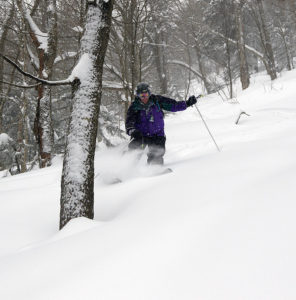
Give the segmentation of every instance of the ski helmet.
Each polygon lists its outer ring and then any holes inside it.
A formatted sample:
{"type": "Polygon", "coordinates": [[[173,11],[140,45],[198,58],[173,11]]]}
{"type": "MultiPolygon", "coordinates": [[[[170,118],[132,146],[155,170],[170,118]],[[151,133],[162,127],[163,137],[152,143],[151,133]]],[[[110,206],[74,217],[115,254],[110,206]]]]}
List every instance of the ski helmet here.
{"type": "Polygon", "coordinates": [[[149,84],[142,82],[138,84],[136,90],[136,94],[139,95],[139,94],[148,92],[149,96],[151,94],[150,89],[150,88],[149,84]]]}

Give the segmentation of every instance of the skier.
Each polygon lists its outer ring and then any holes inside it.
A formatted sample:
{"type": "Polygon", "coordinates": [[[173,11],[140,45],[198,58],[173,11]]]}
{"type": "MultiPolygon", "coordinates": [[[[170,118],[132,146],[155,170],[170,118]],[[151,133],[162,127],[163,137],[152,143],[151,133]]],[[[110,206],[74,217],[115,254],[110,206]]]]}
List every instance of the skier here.
{"type": "Polygon", "coordinates": [[[164,130],[164,114],[162,110],[173,112],[182,111],[195,104],[197,100],[195,96],[191,96],[187,101],[178,101],[159,95],[151,94],[150,88],[147,83],[138,83],[136,90],[136,95],[135,99],[130,106],[127,113],[126,122],[126,131],[129,136],[131,136],[131,141],[128,146],[129,150],[143,149],[148,145],[147,164],[156,164],[163,165],[163,157],[165,153],[165,148],[166,138],[164,130]]]}

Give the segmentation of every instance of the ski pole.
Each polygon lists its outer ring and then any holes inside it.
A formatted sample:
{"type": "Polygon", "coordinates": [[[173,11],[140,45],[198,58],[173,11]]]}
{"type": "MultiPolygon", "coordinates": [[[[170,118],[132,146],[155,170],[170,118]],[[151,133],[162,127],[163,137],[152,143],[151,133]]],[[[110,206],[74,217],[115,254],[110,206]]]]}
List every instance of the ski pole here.
{"type": "MultiPolygon", "coordinates": [[[[219,152],[221,151],[216,142],[213,136],[206,123],[200,111],[197,106],[196,104],[195,106],[205,126],[213,141],[216,147],[219,152]]],[[[200,95],[196,97],[198,99],[202,97],[202,95],[200,95]]]]}

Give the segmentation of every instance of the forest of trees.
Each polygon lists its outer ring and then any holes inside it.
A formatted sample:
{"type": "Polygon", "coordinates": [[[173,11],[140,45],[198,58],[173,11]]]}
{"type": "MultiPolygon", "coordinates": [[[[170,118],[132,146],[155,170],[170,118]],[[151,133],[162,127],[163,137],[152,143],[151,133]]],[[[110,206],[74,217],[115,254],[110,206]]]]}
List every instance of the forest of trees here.
{"type": "MultiPolygon", "coordinates": [[[[66,175],[73,171],[67,169],[71,164],[71,143],[86,143],[84,151],[91,151],[90,156],[84,159],[90,166],[87,172],[85,186],[80,188],[93,197],[92,166],[96,144],[112,146],[127,138],[124,132],[124,118],[138,82],[145,81],[150,83],[154,93],[164,94],[179,100],[187,98],[190,85],[197,81],[205,94],[219,92],[223,101],[235,98],[233,83],[239,79],[243,90],[249,87],[251,74],[266,71],[271,80],[275,80],[281,71],[293,69],[296,63],[296,0],[108,0],[0,0],[0,171],[5,171],[8,176],[29,171],[33,168],[50,166],[55,154],[65,154],[62,199],[67,203],[67,194],[74,189],[66,175]],[[94,110],[89,116],[82,116],[85,108],[94,110]],[[71,134],[79,130],[80,136],[71,134]]],[[[76,213],[91,216],[92,211],[76,213]]]]}

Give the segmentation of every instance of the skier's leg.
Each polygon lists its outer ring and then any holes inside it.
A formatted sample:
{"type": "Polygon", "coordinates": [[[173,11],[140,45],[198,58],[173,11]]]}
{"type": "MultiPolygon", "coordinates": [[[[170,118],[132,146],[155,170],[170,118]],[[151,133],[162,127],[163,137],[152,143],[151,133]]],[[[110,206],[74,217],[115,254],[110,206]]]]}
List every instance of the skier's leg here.
{"type": "Polygon", "coordinates": [[[165,153],[165,147],[166,137],[164,136],[155,136],[157,137],[152,137],[149,139],[148,148],[148,156],[147,163],[150,164],[156,164],[163,165],[164,161],[163,157],[165,153]]]}
{"type": "Polygon", "coordinates": [[[141,138],[137,139],[136,138],[132,139],[128,146],[128,149],[131,150],[141,150],[143,147],[143,139],[141,138]]]}
{"type": "Polygon", "coordinates": [[[139,160],[140,160],[143,154],[143,152],[147,144],[146,145],[145,140],[144,138],[140,138],[138,139],[132,139],[128,146],[128,151],[137,153],[136,154],[136,159],[139,160]]]}

